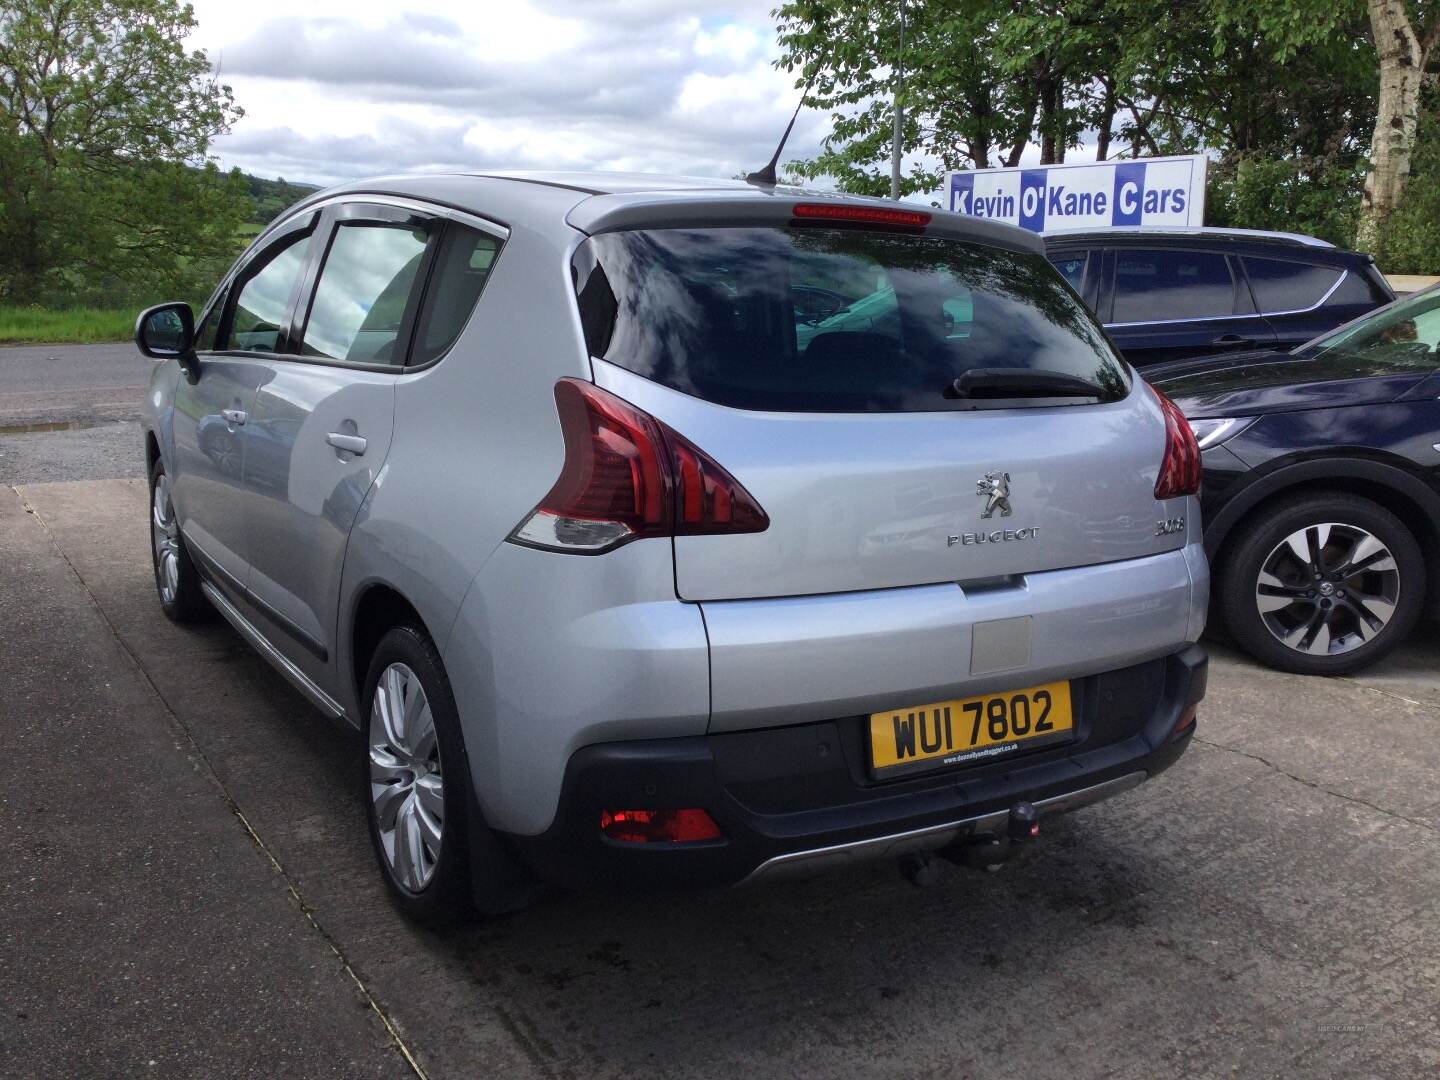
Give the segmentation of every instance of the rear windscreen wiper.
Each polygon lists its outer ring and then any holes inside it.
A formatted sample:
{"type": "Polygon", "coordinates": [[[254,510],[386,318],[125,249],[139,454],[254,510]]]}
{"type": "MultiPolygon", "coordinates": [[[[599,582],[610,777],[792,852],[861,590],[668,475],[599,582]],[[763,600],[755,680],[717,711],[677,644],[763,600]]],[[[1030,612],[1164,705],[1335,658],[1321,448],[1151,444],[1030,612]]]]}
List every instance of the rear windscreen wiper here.
{"type": "Polygon", "coordinates": [[[982,367],[967,370],[944,391],[946,397],[975,399],[986,398],[1051,397],[1099,397],[1105,395],[1105,389],[1098,384],[1082,377],[1062,372],[1039,369],[982,367]]]}

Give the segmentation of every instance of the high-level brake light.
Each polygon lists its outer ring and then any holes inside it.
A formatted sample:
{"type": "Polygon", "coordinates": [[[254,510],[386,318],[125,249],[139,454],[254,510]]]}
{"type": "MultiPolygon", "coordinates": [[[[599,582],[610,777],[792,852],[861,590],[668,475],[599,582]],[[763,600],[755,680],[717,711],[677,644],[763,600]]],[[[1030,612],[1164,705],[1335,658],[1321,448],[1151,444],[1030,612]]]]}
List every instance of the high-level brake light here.
{"type": "Polygon", "coordinates": [[[793,206],[792,213],[796,219],[840,221],[861,224],[871,224],[923,228],[929,225],[933,216],[930,212],[839,203],[835,204],[812,204],[802,203],[793,206]]]}

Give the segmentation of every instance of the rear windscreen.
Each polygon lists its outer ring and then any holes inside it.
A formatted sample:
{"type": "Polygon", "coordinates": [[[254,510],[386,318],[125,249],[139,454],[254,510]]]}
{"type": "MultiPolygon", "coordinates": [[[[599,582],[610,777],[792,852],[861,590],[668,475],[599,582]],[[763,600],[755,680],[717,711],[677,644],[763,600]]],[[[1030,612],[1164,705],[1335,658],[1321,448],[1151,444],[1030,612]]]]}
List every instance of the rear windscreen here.
{"type": "Polygon", "coordinates": [[[574,262],[580,314],[591,354],[676,390],[722,405],[744,409],[811,412],[934,411],[965,407],[945,393],[960,375],[973,368],[1017,368],[1070,374],[1100,384],[1102,400],[1119,400],[1129,389],[1129,376],[1092,317],[1043,256],[1002,250],[955,240],[851,229],[775,228],[622,231],[594,236],[581,245],[574,262]]]}

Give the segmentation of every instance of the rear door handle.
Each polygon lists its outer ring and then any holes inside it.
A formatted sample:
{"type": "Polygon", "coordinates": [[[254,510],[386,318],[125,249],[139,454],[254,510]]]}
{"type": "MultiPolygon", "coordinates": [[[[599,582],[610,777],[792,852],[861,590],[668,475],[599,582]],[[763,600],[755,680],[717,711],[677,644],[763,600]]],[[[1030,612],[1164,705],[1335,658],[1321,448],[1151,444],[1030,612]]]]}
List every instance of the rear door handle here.
{"type": "Polygon", "coordinates": [[[363,437],[355,435],[349,435],[336,432],[331,432],[326,435],[326,440],[329,444],[337,449],[349,452],[358,456],[364,454],[367,446],[367,440],[363,437]]]}
{"type": "Polygon", "coordinates": [[[245,424],[248,418],[247,413],[241,410],[235,409],[222,410],[222,415],[227,423],[238,426],[245,424]]]}
{"type": "Polygon", "coordinates": [[[1212,344],[1216,346],[1251,346],[1255,344],[1255,340],[1234,334],[1225,334],[1213,340],[1212,344]]]}

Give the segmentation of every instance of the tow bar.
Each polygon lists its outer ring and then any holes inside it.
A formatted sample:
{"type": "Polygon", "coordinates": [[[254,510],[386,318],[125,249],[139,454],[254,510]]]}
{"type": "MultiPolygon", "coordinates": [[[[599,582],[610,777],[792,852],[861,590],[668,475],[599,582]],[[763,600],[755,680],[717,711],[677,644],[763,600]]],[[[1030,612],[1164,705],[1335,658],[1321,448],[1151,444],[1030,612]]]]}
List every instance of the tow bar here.
{"type": "Polygon", "coordinates": [[[1033,804],[1027,801],[1019,801],[1010,808],[1004,836],[994,835],[966,838],[932,853],[908,853],[899,859],[899,869],[907,880],[919,887],[927,887],[937,882],[939,869],[936,856],[963,867],[995,873],[1039,837],[1040,829],[1038,812],[1033,804]]]}

